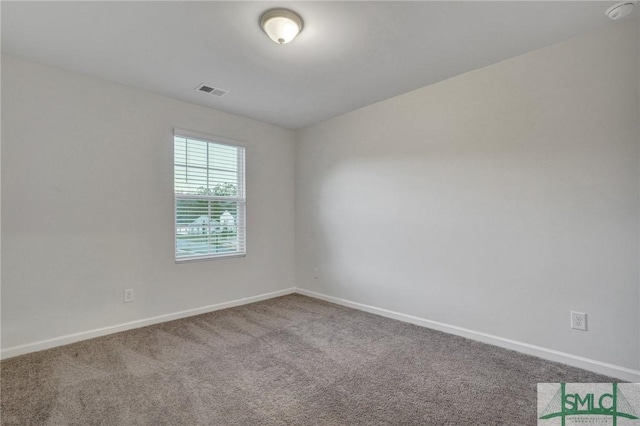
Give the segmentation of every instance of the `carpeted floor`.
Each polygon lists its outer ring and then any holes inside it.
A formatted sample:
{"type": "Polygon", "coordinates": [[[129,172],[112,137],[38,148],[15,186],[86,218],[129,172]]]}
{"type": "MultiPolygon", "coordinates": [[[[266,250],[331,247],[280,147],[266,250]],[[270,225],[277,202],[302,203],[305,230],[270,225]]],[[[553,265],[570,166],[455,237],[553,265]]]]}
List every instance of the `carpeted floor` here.
{"type": "Polygon", "coordinates": [[[134,330],[1,361],[1,425],[365,425],[501,425],[520,426],[536,424],[536,383],[541,382],[611,382],[610,378],[473,341],[354,310],[299,295],[288,296],[134,330]]]}

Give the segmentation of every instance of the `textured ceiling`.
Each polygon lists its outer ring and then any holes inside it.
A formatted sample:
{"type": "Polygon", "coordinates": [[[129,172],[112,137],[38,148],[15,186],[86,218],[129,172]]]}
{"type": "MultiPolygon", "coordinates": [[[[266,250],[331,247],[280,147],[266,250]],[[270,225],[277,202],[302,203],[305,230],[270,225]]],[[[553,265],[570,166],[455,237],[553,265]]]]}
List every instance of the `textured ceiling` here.
{"type": "Polygon", "coordinates": [[[2,52],[154,92],[175,98],[290,128],[299,128],[417,88],[539,48],[606,25],[616,25],[603,14],[612,1],[532,2],[289,2],[280,3],[263,2],[16,2],[2,1],[2,52]],[[259,17],[266,9],[281,5],[297,11],[305,21],[304,31],[291,44],[281,46],[271,42],[258,26],[259,17]],[[218,98],[193,90],[202,82],[230,91],[226,96],[218,98]]]}

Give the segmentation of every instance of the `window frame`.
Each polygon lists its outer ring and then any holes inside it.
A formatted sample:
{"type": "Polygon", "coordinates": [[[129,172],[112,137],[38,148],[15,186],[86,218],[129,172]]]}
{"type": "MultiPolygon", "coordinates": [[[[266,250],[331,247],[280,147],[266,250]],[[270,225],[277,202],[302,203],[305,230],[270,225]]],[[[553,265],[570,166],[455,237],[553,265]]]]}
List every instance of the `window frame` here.
{"type": "Polygon", "coordinates": [[[232,139],[175,128],[173,134],[171,146],[172,147],[171,154],[173,171],[172,175],[173,199],[173,210],[174,260],[176,264],[214,260],[229,259],[246,257],[247,253],[247,249],[246,238],[247,234],[246,207],[246,154],[247,148],[245,143],[232,139]],[[178,195],[175,190],[176,186],[175,182],[176,174],[175,141],[176,137],[195,140],[208,143],[233,147],[241,149],[242,154],[238,156],[238,189],[239,193],[237,197],[202,196],[185,194],[178,195]],[[237,203],[238,212],[239,210],[237,221],[243,225],[238,225],[239,242],[242,246],[242,252],[238,251],[224,254],[211,254],[181,258],[177,258],[178,236],[178,207],[177,203],[178,199],[188,199],[214,201],[221,200],[225,200],[237,203]]]}

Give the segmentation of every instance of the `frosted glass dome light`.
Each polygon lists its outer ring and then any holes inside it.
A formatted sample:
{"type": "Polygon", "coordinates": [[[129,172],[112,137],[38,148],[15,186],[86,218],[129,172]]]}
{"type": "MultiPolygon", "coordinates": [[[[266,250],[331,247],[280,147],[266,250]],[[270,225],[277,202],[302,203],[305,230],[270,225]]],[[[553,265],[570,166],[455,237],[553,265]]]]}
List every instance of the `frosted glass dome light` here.
{"type": "Polygon", "coordinates": [[[285,9],[273,9],[266,12],[262,15],[260,23],[262,28],[272,41],[281,44],[285,44],[291,42],[299,33],[303,27],[303,22],[301,17],[293,11],[285,9]]]}

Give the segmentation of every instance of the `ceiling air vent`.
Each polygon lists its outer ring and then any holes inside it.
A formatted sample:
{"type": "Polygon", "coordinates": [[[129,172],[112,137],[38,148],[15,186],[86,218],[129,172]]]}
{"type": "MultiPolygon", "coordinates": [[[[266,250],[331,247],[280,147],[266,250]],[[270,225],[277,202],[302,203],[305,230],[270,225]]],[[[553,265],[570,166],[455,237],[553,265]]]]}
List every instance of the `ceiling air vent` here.
{"type": "Polygon", "coordinates": [[[195,89],[198,91],[212,95],[217,97],[221,97],[227,94],[229,92],[226,90],[222,89],[213,87],[205,84],[201,84],[195,89]]]}

